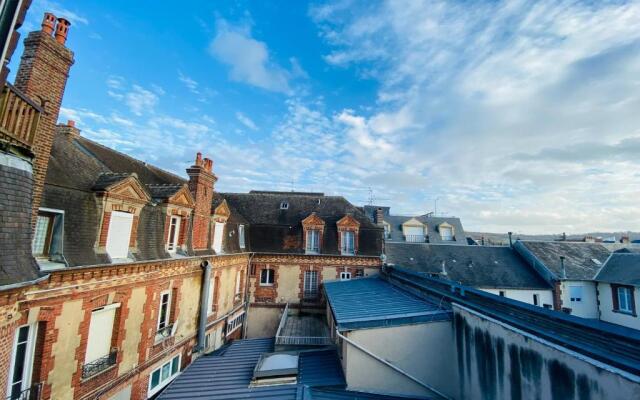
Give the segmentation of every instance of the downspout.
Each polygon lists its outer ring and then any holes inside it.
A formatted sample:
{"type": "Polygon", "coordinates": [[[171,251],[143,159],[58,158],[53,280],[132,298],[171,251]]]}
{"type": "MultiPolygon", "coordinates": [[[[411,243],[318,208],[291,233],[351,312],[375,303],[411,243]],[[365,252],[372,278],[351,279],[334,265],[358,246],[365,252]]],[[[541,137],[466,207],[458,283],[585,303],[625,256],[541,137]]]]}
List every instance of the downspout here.
{"type": "Polygon", "coordinates": [[[376,360],[381,363],[389,367],[395,371],[408,378],[423,387],[447,400],[451,400],[451,397],[447,396],[428,384],[423,382],[419,379],[410,374],[393,364],[376,355],[370,351],[343,335],[336,329],[335,331],[337,336],[343,340],[376,360]]]}
{"type": "Polygon", "coordinates": [[[243,324],[242,329],[242,339],[246,338],[247,326],[249,307],[250,301],[249,297],[250,277],[250,273],[252,260],[255,254],[256,253],[250,253],[246,274],[245,281],[245,294],[244,298],[245,306],[245,311],[243,324]]]}
{"type": "Polygon", "coordinates": [[[207,308],[209,295],[211,272],[211,264],[207,261],[203,261],[201,265],[203,269],[203,274],[200,304],[200,312],[198,329],[197,340],[197,345],[194,352],[202,352],[205,348],[205,334],[208,312],[207,308]]]}

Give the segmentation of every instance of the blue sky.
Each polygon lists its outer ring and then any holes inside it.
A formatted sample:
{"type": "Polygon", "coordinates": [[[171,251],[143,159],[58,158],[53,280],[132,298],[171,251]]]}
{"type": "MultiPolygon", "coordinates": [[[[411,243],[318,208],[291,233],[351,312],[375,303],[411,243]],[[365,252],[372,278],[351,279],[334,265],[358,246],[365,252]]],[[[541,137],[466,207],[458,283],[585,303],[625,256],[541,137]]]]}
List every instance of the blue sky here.
{"type": "MultiPolygon", "coordinates": [[[[61,120],[74,119],[87,137],[183,175],[198,150],[214,159],[219,191],[245,191],[254,189],[323,191],[328,194],[342,194],[357,205],[368,202],[370,187],[377,202],[391,206],[396,213],[432,212],[436,198],[439,212],[460,216],[467,230],[533,233],[583,232],[594,230],[640,230],[640,210],[636,201],[640,194],[640,2],[608,1],[588,2],[566,1],[444,1],[306,2],[192,1],[178,7],[165,2],[35,0],[22,33],[38,28],[45,9],[72,20],[68,46],[77,54],[64,100],[61,120]]],[[[14,72],[21,52],[19,48],[13,60],[14,72]]]]}

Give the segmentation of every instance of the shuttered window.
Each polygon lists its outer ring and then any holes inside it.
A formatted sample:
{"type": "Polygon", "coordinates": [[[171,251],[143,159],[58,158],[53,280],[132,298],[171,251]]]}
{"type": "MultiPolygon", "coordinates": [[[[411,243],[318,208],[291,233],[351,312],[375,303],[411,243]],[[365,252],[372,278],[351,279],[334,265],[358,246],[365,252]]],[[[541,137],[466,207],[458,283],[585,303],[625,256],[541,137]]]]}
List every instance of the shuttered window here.
{"type": "Polygon", "coordinates": [[[239,247],[242,249],[246,248],[245,247],[245,229],[244,225],[239,225],[238,227],[239,243],[239,247]]]}
{"type": "Polygon", "coordinates": [[[94,310],[91,315],[87,346],[85,354],[85,364],[89,363],[110,354],[111,346],[112,336],[116,310],[119,304],[114,305],[110,305],[100,309],[94,310]]]}
{"type": "Polygon", "coordinates": [[[129,245],[133,220],[133,214],[115,211],[111,213],[106,248],[107,252],[112,259],[124,259],[128,258],[129,245]]]}
{"type": "Polygon", "coordinates": [[[355,239],[354,232],[350,231],[343,231],[341,241],[341,253],[344,255],[351,255],[355,254],[355,239]]]}
{"type": "Polygon", "coordinates": [[[304,298],[313,298],[317,297],[318,291],[318,284],[317,271],[305,271],[304,276],[304,292],[303,294],[304,298]]]}
{"type": "Polygon", "coordinates": [[[307,231],[306,242],[306,252],[309,253],[319,253],[319,241],[320,231],[318,230],[309,230],[307,231]]]}
{"type": "Polygon", "coordinates": [[[178,240],[180,232],[181,226],[181,218],[177,216],[172,216],[170,220],[169,233],[168,241],[167,246],[167,250],[171,253],[175,253],[177,249],[178,245],[178,240]]]}
{"type": "Polygon", "coordinates": [[[222,253],[222,247],[224,227],[225,224],[223,223],[216,222],[215,225],[213,241],[213,247],[214,251],[218,254],[222,253]]]}

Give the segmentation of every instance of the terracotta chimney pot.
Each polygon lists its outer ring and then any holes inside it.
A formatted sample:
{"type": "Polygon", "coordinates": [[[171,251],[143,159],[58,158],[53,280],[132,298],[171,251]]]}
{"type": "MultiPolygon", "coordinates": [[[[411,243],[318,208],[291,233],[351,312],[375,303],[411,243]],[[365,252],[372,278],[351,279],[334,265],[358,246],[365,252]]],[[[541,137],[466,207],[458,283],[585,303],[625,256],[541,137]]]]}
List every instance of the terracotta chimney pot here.
{"type": "Polygon", "coordinates": [[[71,127],[75,127],[75,121],[73,120],[68,120],[67,125],[67,126],[71,127]]]}
{"type": "Polygon", "coordinates": [[[56,41],[61,44],[64,45],[66,41],[68,32],[70,25],[71,25],[69,21],[63,18],[58,18],[56,27],[55,36],[56,41]]]}
{"type": "Polygon", "coordinates": [[[56,18],[54,14],[48,12],[44,14],[43,20],[41,25],[42,29],[42,32],[48,35],[52,35],[55,26],[56,18]]]}

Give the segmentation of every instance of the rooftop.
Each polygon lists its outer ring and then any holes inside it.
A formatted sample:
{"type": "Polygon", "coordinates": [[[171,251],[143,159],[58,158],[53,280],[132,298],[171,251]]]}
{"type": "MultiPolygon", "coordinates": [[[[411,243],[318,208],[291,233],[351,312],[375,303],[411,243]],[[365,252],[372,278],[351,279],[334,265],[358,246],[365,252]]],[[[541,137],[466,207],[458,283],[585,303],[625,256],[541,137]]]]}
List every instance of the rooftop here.
{"type": "Polygon", "coordinates": [[[325,282],[324,287],[325,292],[339,330],[345,330],[393,326],[425,322],[450,320],[450,312],[429,301],[414,296],[377,277],[341,281],[325,282]]]}
{"type": "Polygon", "coordinates": [[[504,246],[462,246],[416,243],[394,243],[390,242],[385,245],[386,259],[387,263],[407,268],[419,272],[424,272],[432,274],[441,274],[443,262],[447,275],[442,277],[473,287],[486,288],[548,289],[550,288],[540,275],[519,256],[512,248],[504,246]]]}
{"type": "Polygon", "coordinates": [[[596,281],[627,285],[640,286],[640,253],[612,253],[595,278],[596,281]]]}
{"type": "Polygon", "coordinates": [[[235,341],[213,353],[200,357],[184,370],[159,396],[159,400],[184,399],[228,400],[247,399],[299,400],[322,399],[382,399],[391,400],[400,398],[394,397],[346,391],[344,377],[338,356],[334,348],[325,348],[317,350],[299,352],[297,383],[285,384],[250,387],[255,367],[263,354],[272,353],[274,349],[274,338],[252,339],[235,341]]]}
{"type": "Polygon", "coordinates": [[[562,270],[560,261],[560,257],[563,256],[567,279],[580,280],[592,280],[598,271],[609,256],[610,252],[606,247],[598,243],[562,242],[530,241],[516,241],[516,249],[524,247],[528,253],[532,254],[544,267],[558,278],[562,277],[562,270]]]}

